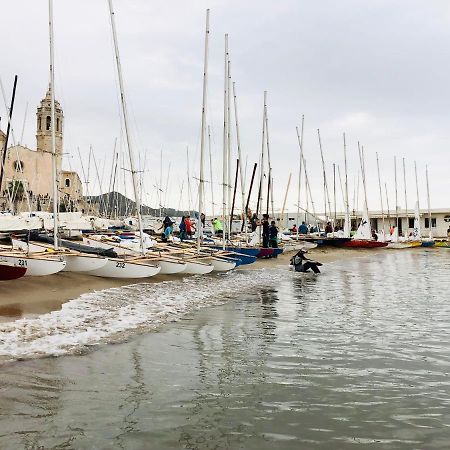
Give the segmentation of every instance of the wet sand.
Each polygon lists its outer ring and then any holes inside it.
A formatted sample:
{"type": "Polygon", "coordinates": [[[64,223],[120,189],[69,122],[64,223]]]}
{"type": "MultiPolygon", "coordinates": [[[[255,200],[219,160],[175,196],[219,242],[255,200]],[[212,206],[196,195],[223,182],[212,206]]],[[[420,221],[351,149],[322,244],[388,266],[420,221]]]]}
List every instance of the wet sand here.
{"type": "MultiPolygon", "coordinates": [[[[60,309],[62,304],[85,293],[132,284],[138,284],[140,280],[124,280],[101,278],[78,273],[62,272],[54,275],[42,277],[26,277],[16,280],[1,282],[0,287],[0,321],[8,321],[30,315],[41,314],[60,309]]],[[[384,250],[355,250],[321,247],[308,251],[308,257],[324,263],[352,257],[361,256],[384,250]]],[[[281,254],[277,259],[260,259],[252,265],[243,266],[237,270],[251,270],[274,267],[284,264],[288,265],[293,253],[281,254]]],[[[173,279],[173,276],[157,276],[145,280],[145,283],[159,282],[173,279]]]]}

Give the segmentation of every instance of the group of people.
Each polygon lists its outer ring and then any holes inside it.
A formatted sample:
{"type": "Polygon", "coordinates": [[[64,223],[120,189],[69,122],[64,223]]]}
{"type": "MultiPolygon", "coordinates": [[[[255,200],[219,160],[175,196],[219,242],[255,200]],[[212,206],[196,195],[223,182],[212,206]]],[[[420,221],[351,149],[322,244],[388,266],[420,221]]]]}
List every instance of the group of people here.
{"type": "MultiPolygon", "coordinates": [[[[181,241],[192,239],[193,235],[195,234],[196,228],[194,223],[191,219],[190,215],[185,215],[187,216],[182,216],[181,220],[178,226],[179,228],[179,237],[181,241]]],[[[176,223],[168,216],[166,216],[163,221],[160,230],[162,230],[161,239],[163,242],[167,242],[173,234],[174,229],[173,225],[176,223]]],[[[223,236],[223,229],[222,222],[217,218],[213,218],[211,221],[214,231],[214,236],[223,236]]],[[[204,230],[206,223],[206,218],[204,213],[201,213],[200,217],[200,221],[204,230]]]]}
{"type": "MultiPolygon", "coordinates": [[[[278,233],[279,231],[274,220],[269,220],[269,214],[263,214],[262,220],[258,220],[257,214],[251,214],[250,223],[252,231],[256,231],[257,227],[261,225],[262,235],[262,246],[265,248],[278,248],[278,233]]],[[[192,238],[195,233],[196,229],[195,225],[192,221],[190,215],[182,216],[179,226],[179,237],[181,241],[192,238]]],[[[164,219],[160,228],[162,231],[161,238],[163,242],[169,241],[174,231],[174,226],[175,222],[167,215],[164,219]]],[[[214,235],[218,237],[223,236],[223,225],[220,219],[216,217],[211,220],[214,235]]],[[[201,213],[200,216],[200,222],[204,230],[206,223],[205,214],[201,213]]],[[[302,230],[306,226],[303,222],[299,229],[302,230]]]]}
{"type": "MultiPolygon", "coordinates": [[[[317,226],[313,225],[309,226],[303,221],[299,226],[298,229],[296,224],[294,224],[290,231],[292,232],[290,233],[297,233],[302,234],[315,233],[319,232],[319,230],[317,226]]],[[[328,232],[332,232],[332,229],[331,231],[328,232]]]]}
{"type": "Polygon", "coordinates": [[[278,248],[278,228],[275,221],[273,220],[269,222],[269,214],[264,214],[261,222],[262,230],[262,248],[278,248]]]}

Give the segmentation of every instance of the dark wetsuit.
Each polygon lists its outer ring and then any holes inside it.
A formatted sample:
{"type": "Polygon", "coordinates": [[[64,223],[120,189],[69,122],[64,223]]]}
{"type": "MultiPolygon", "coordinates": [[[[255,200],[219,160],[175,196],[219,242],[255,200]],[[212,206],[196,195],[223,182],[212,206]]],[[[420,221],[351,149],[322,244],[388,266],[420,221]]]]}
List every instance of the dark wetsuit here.
{"type": "Polygon", "coordinates": [[[310,269],[315,273],[320,273],[319,267],[317,266],[322,264],[314,261],[312,261],[305,257],[303,253],[299,252],[291,259],[291,264],[293,265],[296,272],[308,272],[309,268],[310,269]]]}

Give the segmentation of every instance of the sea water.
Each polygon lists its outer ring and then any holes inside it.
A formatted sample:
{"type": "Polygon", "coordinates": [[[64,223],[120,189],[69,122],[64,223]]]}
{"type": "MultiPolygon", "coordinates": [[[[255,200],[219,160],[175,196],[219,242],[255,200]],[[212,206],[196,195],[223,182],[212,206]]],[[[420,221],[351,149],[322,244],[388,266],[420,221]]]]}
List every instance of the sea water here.
{"type": "Polygon", "coordinates": [[[275,263],[273,269],[239,270],[223,275],[185,278],[169,282],[133,285],[84,295],[63,305],[60,311],[0,324],[0,449],[403,449],[450,449],[450,252],[445,250],[413,249],[381,252],[325,264],[321,276],[303,276],[275,263]]]}

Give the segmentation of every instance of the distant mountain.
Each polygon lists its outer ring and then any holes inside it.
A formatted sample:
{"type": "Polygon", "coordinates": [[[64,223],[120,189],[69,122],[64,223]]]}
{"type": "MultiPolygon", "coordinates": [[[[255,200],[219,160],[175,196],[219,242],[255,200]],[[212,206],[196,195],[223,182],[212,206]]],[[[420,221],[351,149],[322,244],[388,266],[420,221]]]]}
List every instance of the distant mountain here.
{"type": "MultiPolygon", "coordinates": [[[[106,216],[118,217],[122,217],[136,214],[136,206],[135,202],[119,192],[114,191],[109,193],[102,194],[98,196],[93,196],[85,197],[86,201],[89,202],[99,210],[104,215],[106,210],[106,216]]],[[[178,217],[186,214],[188,211],[180,211],[173,208],[161,208],[161,216],[170,215],[168,216],[178,217]]],[[[142,206],[141,211],[143,215],[147,215],[159,217],[160,213],[160,209],[156,209],[143,205],[142,206]]],[[[195,211],[193,214],[197,214],[195,211]]]]}

